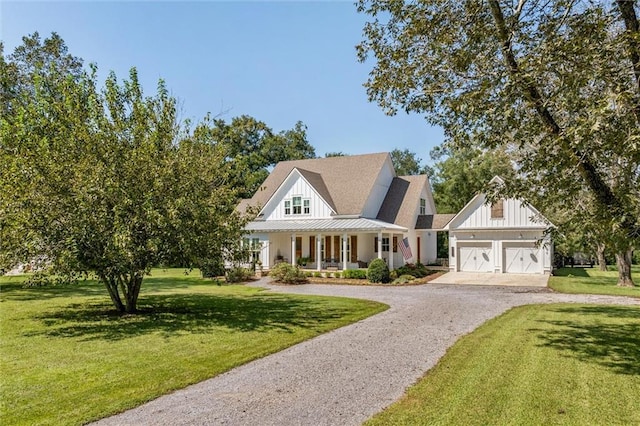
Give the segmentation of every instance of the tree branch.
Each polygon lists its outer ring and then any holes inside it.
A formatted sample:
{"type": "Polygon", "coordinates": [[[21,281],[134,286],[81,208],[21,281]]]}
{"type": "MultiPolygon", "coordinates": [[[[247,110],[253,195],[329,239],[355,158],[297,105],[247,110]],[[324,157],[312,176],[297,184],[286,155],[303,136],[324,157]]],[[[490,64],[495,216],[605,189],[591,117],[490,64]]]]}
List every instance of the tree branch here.
{"type": "Polygon", "coordinates": [[[593,193],[597,201],[605,211],[610,211],[615,218],[622,220],[622,225],[630,235],[638,235],[640,230],[635,220],[626,215],[622,204],[601,176],[592,162],[586,157],[582,151],[575,147],[568,141],[561,128],[547,107],[543,96],[532,79],[521,72],[520,67],[513,51],[511,38],[507,29],[503,12],[497,0],[488,0],[492,15],[495,22],[501,47],[509,74],[522,89],[526,100],[531,103],[550,134],[554,136],[562,145],[565,151],[572,155],[578,166],[579,172],[593,193]]]}
{"type": "Polygon", "coordinates": [[[635,78],[635,82],[638,92],[635,97],[634,114],[638,123],[640,124],[640,47],[638,44],[638,38],[640,35],[640,27],[634,7],[635,0],[616,0],[621,16],[624,22],[626,30],[628,34],[627,40],[630,60],[631,60],[635,78]]]}

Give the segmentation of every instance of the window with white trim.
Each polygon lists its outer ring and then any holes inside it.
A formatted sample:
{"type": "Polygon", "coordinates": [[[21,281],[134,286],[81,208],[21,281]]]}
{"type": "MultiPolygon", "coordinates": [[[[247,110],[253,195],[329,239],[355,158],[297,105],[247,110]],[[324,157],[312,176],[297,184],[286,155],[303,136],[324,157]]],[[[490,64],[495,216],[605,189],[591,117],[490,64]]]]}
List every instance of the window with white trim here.
{"type": "Polygon", "coordinates": [[[290,199],[284,201],[285,215],[310,215],[310,198],[303,198],[300,196],[295,196],[290,199]]]}
{"type": "Polygon", "coordinates": [[[426,199],[422,198],[420,198],[420,210],[419,214],[421,215],[425,215],[426,213],[426,199]]]}
{"type": "Polygon", "coordinates": [[[293,213],[294,215],[298,215],[302,214],[302,198],[300,197],[293,197],[292,201],[293,207],[293,213]]]}

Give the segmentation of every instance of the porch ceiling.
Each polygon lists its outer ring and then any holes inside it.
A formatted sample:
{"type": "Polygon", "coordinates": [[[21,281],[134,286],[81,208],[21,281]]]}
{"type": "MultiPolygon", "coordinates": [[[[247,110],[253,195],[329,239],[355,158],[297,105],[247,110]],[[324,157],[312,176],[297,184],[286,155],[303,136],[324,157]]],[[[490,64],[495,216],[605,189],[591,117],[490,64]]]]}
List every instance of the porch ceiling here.
{"type": "Polygon", "coordinates": [[[361,232],[408,232],[407,228],[375,219],[359,218],[351,219],[313,219],[291,220],[269,221],[256,221],[250,222],[246,225],[245,230],[255,232],[361,232]]]}

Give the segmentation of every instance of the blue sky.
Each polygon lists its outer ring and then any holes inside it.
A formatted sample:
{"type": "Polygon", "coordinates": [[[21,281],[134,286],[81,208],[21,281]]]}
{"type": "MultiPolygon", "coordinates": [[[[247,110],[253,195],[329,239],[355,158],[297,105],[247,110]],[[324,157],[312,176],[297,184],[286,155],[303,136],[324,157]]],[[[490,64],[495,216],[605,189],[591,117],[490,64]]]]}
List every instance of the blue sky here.
{"type": "Polygon", "coordinates": [[[21,42],[22,36],[38,31],[43,38],[54,30],[64,39],[71,53],[98,65],[102,82],[108,71],[113,70],[121,78],[127,77],[129,67],[136,66],[146,93],[153,94],[158,79],[163,78],[174,96],[180,100],[183,117],[198,121],[208,112],[226,119],[245,114],[259,119],[277,131],[292,128],[299,119],[308,126],[308,138],[319,156],[334,150],[356,154],[408,148],[428,163],[430,149],[443,141],[443,130],[430,126],[422,117],[401,112],[393,117],[387,117],[377,105],[369,102],[363,85],[372,66],[357,61],[354,47],[360,40],[366,16],[358,14],[352,2],[110,2],[16,2],[0,0],[0,37],[5,45],[5,55],[21,42]]]}

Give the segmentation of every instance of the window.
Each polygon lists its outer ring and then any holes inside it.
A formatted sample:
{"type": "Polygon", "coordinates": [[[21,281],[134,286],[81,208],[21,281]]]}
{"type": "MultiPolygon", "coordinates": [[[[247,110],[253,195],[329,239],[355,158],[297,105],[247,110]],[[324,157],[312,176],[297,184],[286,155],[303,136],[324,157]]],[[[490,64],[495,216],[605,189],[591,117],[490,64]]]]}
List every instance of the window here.
{"type": "Polygon", "coordinates": [[[426,199],[422,198],[420,200],[420,209],[419,214],[421,215],[425,215],[426,213],[426,199]]]}
{"type": "Polygon", "coordinates": [[[301,214],[310,215],[310,199],[304,199],[300,196],[295,196],[290,199],[284,201],[285,215],[303,215],[301,214]]]}
{"type": "MultiPolygon", "coordinates": [[[[382,240],[382,251],[385,252],[385,251],[388,252],[389,250],[389,238],[387,237],[383,237],[382,240]]],[[[374,237],[374,251],[377,252],[378,250],[378,237],[374,237]]]]}
{"type": "Polygon", "coordinates": [[[504,217],[503,201],[502,199],[495,202],[491,205],[491,219],[503,219],[504,217]]]}
{"type": "Polygon", "coordinates": [[[302,198],[300,197],[293,197],[293,214],[295,215],[297,214],[298,215],[302,213],[302,198]]]}

